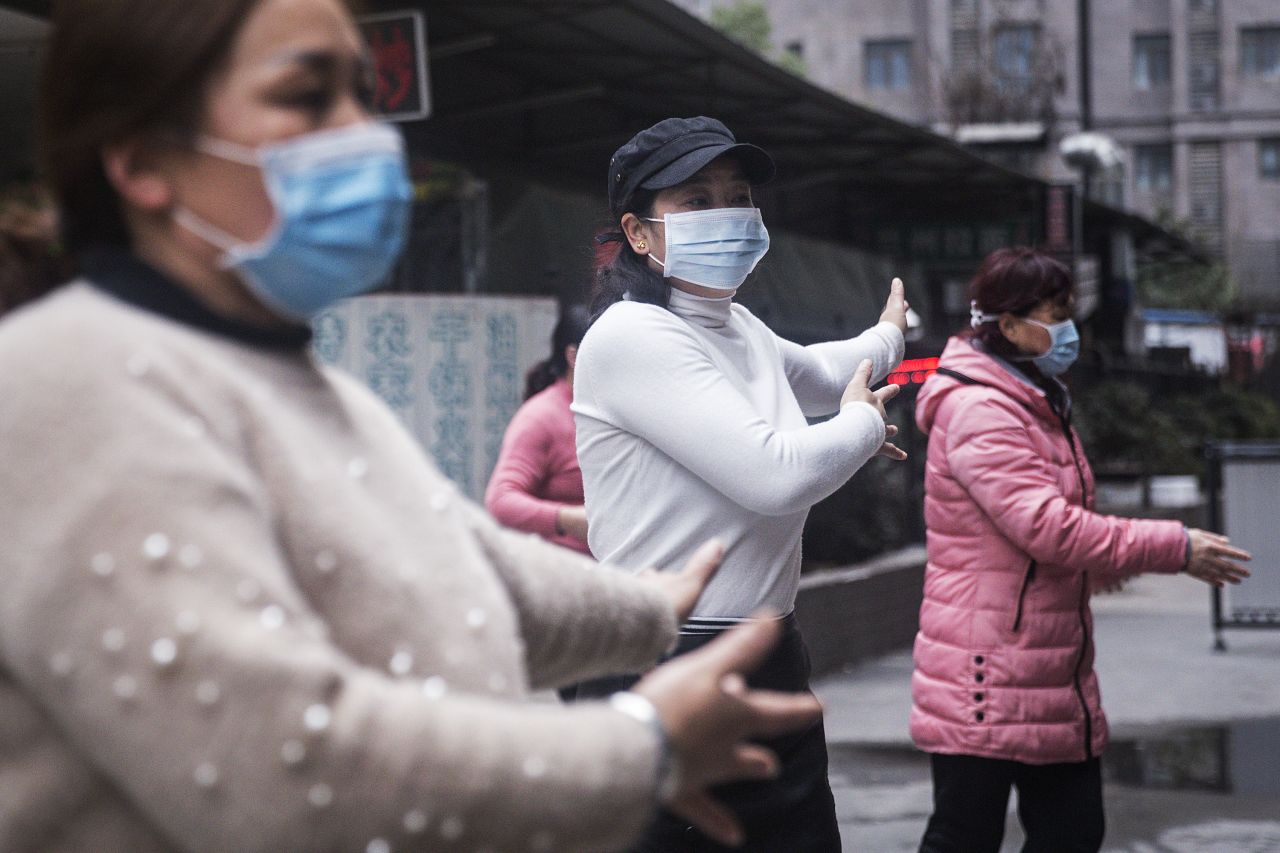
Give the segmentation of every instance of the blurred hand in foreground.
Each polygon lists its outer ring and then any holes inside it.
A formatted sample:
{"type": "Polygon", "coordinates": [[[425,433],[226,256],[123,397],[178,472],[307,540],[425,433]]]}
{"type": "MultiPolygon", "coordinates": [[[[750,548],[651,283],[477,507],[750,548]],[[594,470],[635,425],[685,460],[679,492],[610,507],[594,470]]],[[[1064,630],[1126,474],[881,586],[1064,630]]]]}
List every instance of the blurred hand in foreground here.
{"type": "Polygon", "coordinates": [[[736,847],[743,842],[743,829],[733,814],[706,792],[709,787],[726,782],[771,779],[778,773],[779,761],[772,751],[747,741],[752,738],[770,738],[814,724],[822,715],[821,705],[811,693],[793,694],[748,689],[744,676],[760,664],[780,637],[781,622],[766,616],[731,630],[700,649],[678,657],[656,668],[632,689],[653,703],[666,732],[678,767],[679,788],[665,806],[720,843],[736,847]]]}

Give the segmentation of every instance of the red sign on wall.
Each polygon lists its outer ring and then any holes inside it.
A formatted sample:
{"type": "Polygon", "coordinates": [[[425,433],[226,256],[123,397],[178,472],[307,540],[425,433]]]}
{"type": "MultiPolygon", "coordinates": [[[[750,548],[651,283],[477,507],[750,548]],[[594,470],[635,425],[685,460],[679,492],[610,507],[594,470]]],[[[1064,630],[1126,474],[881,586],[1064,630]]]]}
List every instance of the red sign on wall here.
{"type": "Polygon", "coordinates": [[[425,21],[422,11],[406,10],[358,17],[359,27],[373,57],[377,79],[374,100],[375,111],[382,118],[395,121],[423,119],[430,115],[430,96],[428,84],[425,21]]]}

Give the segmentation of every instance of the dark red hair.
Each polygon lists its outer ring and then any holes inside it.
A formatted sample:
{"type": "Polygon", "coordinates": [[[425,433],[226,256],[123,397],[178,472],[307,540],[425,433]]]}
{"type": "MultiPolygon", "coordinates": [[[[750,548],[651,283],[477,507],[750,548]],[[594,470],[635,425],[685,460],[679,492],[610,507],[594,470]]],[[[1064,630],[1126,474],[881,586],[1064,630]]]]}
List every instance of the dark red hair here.
{"type": "MultiPolygon", "coordinates": [[[[1067,267],[1052,257],[1036,249],[1023,247],[997,249],[985,258],[969,285],[969,296],[984,315],[1009,313],[1015,316],[1025,316],[1047,301],[1060,308],[1069,305],[1074,293],[1074,283],[1067,267]]],[[[995,353],[1007,356],[1015,352],[999,330],[997,322],[993,320],[979,325],[972,333],[995,353]]]]}

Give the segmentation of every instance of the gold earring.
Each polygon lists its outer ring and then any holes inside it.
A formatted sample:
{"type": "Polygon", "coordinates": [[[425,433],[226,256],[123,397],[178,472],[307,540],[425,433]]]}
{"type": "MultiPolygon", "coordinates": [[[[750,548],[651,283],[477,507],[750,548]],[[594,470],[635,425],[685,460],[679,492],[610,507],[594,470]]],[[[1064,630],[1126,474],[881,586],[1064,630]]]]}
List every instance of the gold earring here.
{"type": "Polygon", "coordinates": [[[637,244],[637,250],[642,251],[647,249],[647,242],[642,241],[637,244]]]}

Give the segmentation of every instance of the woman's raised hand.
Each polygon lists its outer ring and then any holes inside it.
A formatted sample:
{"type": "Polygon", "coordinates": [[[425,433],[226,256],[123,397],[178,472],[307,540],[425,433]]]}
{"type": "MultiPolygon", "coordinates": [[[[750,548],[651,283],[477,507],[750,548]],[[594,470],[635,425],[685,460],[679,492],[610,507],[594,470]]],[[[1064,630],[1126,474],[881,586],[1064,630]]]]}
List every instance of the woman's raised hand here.
{"type": "Polygon", "coordinates": [[[908,328],[907,315],[909,305],[905,297],[905,291],[904,284],[900,278],[895,277],[891,283],[891,291],[882,314],[879,320],[892,322],[905,334],[908,328]]]}
{"type": "MultiPolygon", "coordinates": [[[[900,392],[900,386],[890,384],[874,391],[869,389],[873,366],[871,360],[863,360],[855,372],[854,377],[846,388],[841,400],[841,407],[853,402],[865,402],[875,407],[886,424],[886,436],[892,437],[898,434],[898,427],[889,423],[885,404],[900,392]]],[[[877,453],[899,461],[907,459],[907,454],[895,445],[886,441],[877,453]]],[[[900,285],[901,281],[894,279],[900,285]]]]}
{"type": "Polygon", "coordinates": [[[1226,583],[1237,584],[1251,574],[1248,570],[1232,560],[1250,561],[1252,557],[1249,553],[1231,545],[1227,537],[1200,529],[1189,528],[1187,532],[1190,540],[1190,557],[1184,571],[1196,578],[1219,588],[1226,583]]]}
{"type": "Polygon", "coordinates": [[[822,707],[812,693],[792,694],[747,689],[745,675],[762,662],[779,637],[780,623],[774,619],[763,619],[734,629],[699,650],[677,657],[652,671],[632,689],[652,702],[666,731],[678,770],[678,789],[665,806],[720,843],[735,846],[742,841],[743,831],[735,817],[706,791],[709,787],[725,782],[768,779],[777,775],[779,764],[775,753],[748,740],[771,737],[812,725],[821,717],[822,707]]]}

